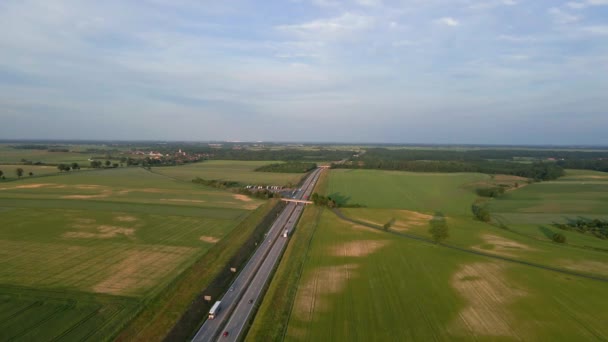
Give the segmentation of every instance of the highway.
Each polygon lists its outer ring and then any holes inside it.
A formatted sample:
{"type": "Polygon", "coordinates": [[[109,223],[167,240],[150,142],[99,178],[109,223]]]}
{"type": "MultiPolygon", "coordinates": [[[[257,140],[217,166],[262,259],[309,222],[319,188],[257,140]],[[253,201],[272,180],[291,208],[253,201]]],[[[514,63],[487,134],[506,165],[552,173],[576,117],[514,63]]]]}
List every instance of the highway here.
{"type": "MultiPolygon", "coordinates": [[[[288,203],[269,230],[265,239],[258,248],[232,284],[230,289],[221,299],[221,310],[215,319],[205,321],[193,339],[195,342],[210,341],[217,339],[221,341],[236,341],[243,331],[255,305],[261,298],[261,293],[288,242],[288,238],[281,237],[286,228],[291,234],[303,210],[304,206],[296,203],[288,203]],[[224,331],[228,332],[228,336],[223,336],[224,331]]],[[[306,179],[301,189],[294,197],[298,199],[309,199],[322,169],[316,169],[306,179]]]]}

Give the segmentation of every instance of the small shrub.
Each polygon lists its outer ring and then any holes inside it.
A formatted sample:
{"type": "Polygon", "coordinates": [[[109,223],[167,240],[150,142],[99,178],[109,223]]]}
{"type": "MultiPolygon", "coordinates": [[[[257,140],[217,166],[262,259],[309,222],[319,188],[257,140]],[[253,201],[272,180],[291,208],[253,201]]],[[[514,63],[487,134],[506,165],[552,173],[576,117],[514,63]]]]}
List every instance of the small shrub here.
{"type": "Polygon", "coordinates": [[[563,234],[559,233],[554,233],[552,237],[552,240],[557,243],[564,243],[566,242],[566,238],[563,234]]]}

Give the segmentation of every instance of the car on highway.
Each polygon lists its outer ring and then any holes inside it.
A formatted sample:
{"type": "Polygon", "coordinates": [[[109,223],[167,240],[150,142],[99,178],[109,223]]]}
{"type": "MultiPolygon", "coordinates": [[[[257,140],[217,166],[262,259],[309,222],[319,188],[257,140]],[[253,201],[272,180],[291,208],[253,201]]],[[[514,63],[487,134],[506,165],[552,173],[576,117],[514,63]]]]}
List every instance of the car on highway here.
{"type": "Polygon", "coordinates": [[[229,334],[228,330],[227,332],[226,330],[223,334],[224,337],[227,337],[229,334]]]}
{"type": "Polygon", "coordinates": [[[229,291],[233,292],[231,291],[234,291],[234,287],[232,285],[229,290],[229,291]]]}
{"type": "Polygon", "coordinates": [[[252,304],[253,303],[253,299],[250,299],[249,302],[249,304],[252,304]]]}

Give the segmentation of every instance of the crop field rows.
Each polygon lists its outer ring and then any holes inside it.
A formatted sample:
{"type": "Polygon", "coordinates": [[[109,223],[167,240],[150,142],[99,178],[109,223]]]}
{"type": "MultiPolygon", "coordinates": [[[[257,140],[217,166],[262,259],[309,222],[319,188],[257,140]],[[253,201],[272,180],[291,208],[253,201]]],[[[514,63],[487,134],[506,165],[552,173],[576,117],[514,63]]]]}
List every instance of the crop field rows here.
{"type": "Polygon", "coordinates": [[[226,235],[263,202],[173,179],[141,169],[131,168],[66,174],[44,177],[44,183],[34,178],[0,184],[0,279],[0,309],[0,339],[53,340],[106,340],[118,333],[141,308],[143,304],[153,299],[171,282],[226,235]]]}

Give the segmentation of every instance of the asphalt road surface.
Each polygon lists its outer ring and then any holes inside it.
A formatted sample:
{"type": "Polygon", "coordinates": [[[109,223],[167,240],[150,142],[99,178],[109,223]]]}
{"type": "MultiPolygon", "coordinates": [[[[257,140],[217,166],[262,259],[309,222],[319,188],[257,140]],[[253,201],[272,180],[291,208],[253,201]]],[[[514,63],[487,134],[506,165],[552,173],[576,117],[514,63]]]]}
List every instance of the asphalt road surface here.
{"type": "MultiPolygon", "coordinates": [[[[280,259],[283,250],[289,240],[282,235],[286,228],[291,234],[304,207],[302,204],[289,203],[275,221],[269,230],[265,239],[260,245],[231,286],[230,290],[221,298],[221,309],[214,319],[205,321],[193,339],[195,342],[211,341],[217,338],[221,341],[235,341],[243,331],[255,305],[261,297],[261,292],[269,278],[272,271],[280,259]],[[223,336],[223,332],[228,332],[228,336],[223,336]]],[[[295,197],[299,199],[309,199],[322,169],[316,169],[307,178],[295,197]]]]}

